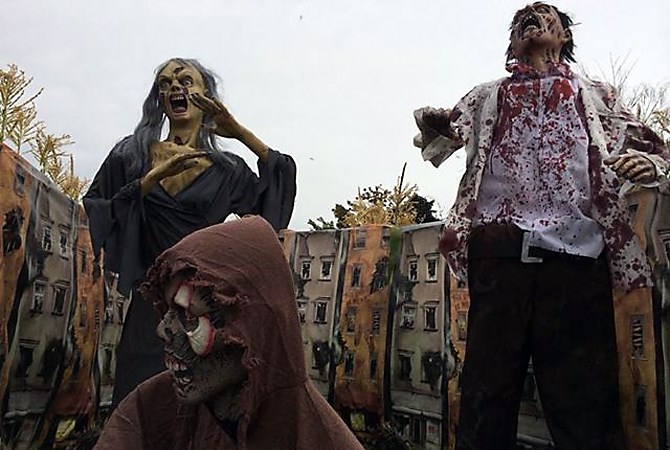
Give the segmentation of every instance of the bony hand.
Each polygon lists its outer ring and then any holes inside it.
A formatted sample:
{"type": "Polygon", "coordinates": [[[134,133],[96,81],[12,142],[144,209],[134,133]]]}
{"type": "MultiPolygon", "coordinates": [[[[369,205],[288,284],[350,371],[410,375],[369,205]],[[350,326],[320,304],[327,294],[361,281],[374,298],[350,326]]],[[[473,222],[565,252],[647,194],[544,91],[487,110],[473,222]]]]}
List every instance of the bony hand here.
{"type": "Polygon", "coordinates": [[[141,180],[142,195],[146,195],[158,183],[165,178],[176,175],[182,172],[198,165],[197,158],[208,155],[206,151],[197,151],[195,152],[183,153],[175,155],[166,160],[150,170],[141,180]]]}
{"type": "Polygon", "coordinates": [[[656,181],[657,176],[655,167],[651,160],[637,152],[630,152],[622,155],[613,156],[606,158],[603,162],[611,167],[618,176],[632,182],[644,184],[656,181]]]}
{"type": "Polygon", "coordinates": [[[451,136],[451,131],[450,120],[451,110],[440,108],[425,107],[415,111],[415,119],[418,127],[422,132],[427,131],[434,131],[444,136],[451,136]]]}
{"type": "Polygon", "coordinates": [[[213,118],[215,126],[207,127],[209,130],[222,137],[240,139],[244,129],[237,121],[223,104],[218,100],[206,97],[198,93],[191,93],[189,97],[192,103],[203,111],[208,116],[213,118]]]}

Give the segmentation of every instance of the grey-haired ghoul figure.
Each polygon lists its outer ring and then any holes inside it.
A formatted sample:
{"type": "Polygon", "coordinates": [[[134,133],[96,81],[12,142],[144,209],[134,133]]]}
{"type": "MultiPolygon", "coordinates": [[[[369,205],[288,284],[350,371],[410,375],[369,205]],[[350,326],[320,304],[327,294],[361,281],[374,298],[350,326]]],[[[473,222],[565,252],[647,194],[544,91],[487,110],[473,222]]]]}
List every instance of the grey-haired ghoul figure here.
{"type": "MultiPolygon", "coordinates": [[[[143,115],[133,134],[121,140],[112,150],[100,168],[84,198],[94,250],[97,256],[103,248],[105,269],[119,274],[118,290],[125,295],[134,290],[148,268],[159,254],[193,231],[224,221],[229,214],[261,214],[277,230],[287,226],[292,213],[296,189],[295,183],[296,169],[292,158],[271,149],[233,117],[219,99],[215,76],[196,60],[176,58],[163,63],[157,70],[150,92],[143,105],[143,115]],[[258,156],[259,177],[235,154],[218,150],[217,137],[237,139],[258,156]],[[166,118],[169,124],[168,136],[161,141],[161,132],[166,118]]],[[[161,344],[154,332],[159,319],[148,303],[132,299],[128,310],[117,355],[113,407],[142,381],[164,369],[161,344]]]]}
{"type": "Polygon", "coordinates": [[[511,449],[515,447],[517,419],[523,384],[530,356],[549,428],[558,448],[616,450],[624,447],[618,403],[617,361],[613,311],[612,288],[628,291],[650,287],[650,267],[631,227],[621,191],[624,183],[667,186],[670,156],[661,139],[622,108],[611,86],[580,78],[567,65],[575,59],[570,17],[551,5],[537,1],[516,12],[512,21],[507,60],[511,76],[475,87],[451,110],[424,107],[413,114],[421,133],[414,139],[424,158],[437,167],[462,146],[469,157],[454,206],[447,217],[440,247],[455,274],[468,281],[471,302],[456,449],[511,449]]]}

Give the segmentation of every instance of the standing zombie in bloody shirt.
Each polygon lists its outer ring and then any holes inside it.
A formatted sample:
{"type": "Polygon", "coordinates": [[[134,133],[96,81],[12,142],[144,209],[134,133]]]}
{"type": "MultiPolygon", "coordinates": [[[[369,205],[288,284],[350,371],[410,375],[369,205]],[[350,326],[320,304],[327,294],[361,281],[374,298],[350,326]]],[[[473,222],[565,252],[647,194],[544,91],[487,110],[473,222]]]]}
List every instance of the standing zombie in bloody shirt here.
{"type": "Polygon", "coordinates": [[[559,449],[620,449],[624,446],[618,404],[617,363],[613,314],[612,288],[628,291],[650,287],[650,270],[644,254],[630,226],[625,203],[620,193],[624,183],[667,186],[670,156],[661,139],[621,107],[611,87],[576,76],[567,63],[573,61],[572,19],[549,4],[535,3],[517,11],[512,22],[508,55],[509,77],[475,87],[452,110],[421,108],[413,114],[421,133],[414,139],[424,158],[437,167],[457,149],[465,146],[468,163],[454,205],[447,218],[440,246],[451,267],[462,280],[467,276],[471,301],[457,440],[457,449],[512,449],[515,445],[518,410],[528,361],[531,356],[547,423],[559,449]]]}
{"type": "Polygon", "coordinates": [[[167,450],[171,449],[308,450],[363,450],[349,429],[313,386],[307,374],[291,272],[278,239],[269,224],[259,217],[246,217],[240,220],[217,225],[195,232],[161,255],[149,272],[141,292],[165,314],[156,331],[164,343],[166,371],[139,385],[115,410],[99,440],[96,449],[124,449],[167,450]]]}
{"type": "MultiPolygon", "coordinates": [[[[214,75],[195,60],[176,58],[161,64],[143,108],[143,115],[133,135],[126,137],[115,146],[101,166],[84,198],[84,205],[89,216],[92,241],[96,254],[103,248],[105,268],[119,274],[118,290],[126,295],[133,290],[157,255],[193,231],[223,221],[231,213],[242,215],[252,213],[262,214],[277,230],[287,226],[291,216],[295,194],[295,165],[291,157],[272,150],[233,117],[219,99],[214,75]],[[258,177],[238,155],[218,150],[217,137],[236,139],[246,145],[258,158],[258,177]],[[169,124],[168,136],[161,141],[161,131],[166,118],[169,124]]],[[[161,345],[154,332],[158,319],[147,302],[131,301],[118,350],[113,402],[114,406],[139,383],[164,369],[161,345]]]]}

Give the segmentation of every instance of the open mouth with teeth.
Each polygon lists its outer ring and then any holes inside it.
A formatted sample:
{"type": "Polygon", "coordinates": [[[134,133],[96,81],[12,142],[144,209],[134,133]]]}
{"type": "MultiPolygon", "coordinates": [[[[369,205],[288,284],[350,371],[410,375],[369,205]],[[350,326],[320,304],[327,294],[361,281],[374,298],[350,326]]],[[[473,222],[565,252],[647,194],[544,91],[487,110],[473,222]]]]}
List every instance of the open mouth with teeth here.
{"type": "Polygon", "coordinates": [[[521,23],[520,26],[521,31],[524,32],[528,29],[532,27],[539,29],[541,24],[539,18],[534,14],[530,14],[524,18],[521,23]]]}
{"type": "Polygon", "coordinates": [[[166,352],[165,357],[165,365],[171,372],[176,385],[183,393],[191,384],[193,380],[193,372],[191,368],[181,360],[173,355],[166,352]]]}
{"type": "Polygon", "coordinates": [[[182,92],[177,94],[173,94],[169,96],[169,100],[170,106],[173,112],[178,114],[186,112],[188,108],[188,102],[186,97],[182,92]]]}

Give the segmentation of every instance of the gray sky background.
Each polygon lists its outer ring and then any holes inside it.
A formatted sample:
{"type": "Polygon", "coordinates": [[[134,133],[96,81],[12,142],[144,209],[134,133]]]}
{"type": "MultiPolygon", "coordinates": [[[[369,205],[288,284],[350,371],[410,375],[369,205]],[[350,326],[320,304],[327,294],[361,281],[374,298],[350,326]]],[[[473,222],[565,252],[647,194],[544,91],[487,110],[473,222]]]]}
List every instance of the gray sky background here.
{"type": "MultiPolygon", "coordinates": [[[[504,55],[508,42],[508,25],[514,12],[527,2],[507,0],[458,1],[398,0],[220,1],[72,0],[1,0],[3,20],[0,35],[0,65],[17,64],[34,78],[33,86],[46,88],[37,103],[39,115],[51,133],[69,133],[77,143],[67,149],[75,154],[77,174],[91,178],[115,142],[132,131],[140,117],[141,105],[150,88],[155,67],[168,58],[178,56],[197,58],[221,77],[223,96],[233,115],[272,147],[292,155],[298,164],[298,195],[291,228],[307,229],[307,218],[332,217],[331,206],[354,196],[358,186],[395,183],[404,162],[408,162],[406,179],[419,185],[421,194],[436,199],[445,211],[452,203],[465,160],[458,154],[437,170],[422,161],[411,140],[416,131],[411,111],[425,105],[450,107],[476,84],[504,76],[504,55]]],[[[629,82],[654,84],[670,81],[670,2],[666,0],[567,0],[554,3],[581,24],[574,28],[577,60],[595,75],[608,70],[611,57],[626,57],[634,66],[629,82]]],[[[224,147],[241,155],[255,168],[255,160],[245,147],[229,141],[224,147]]]]}

